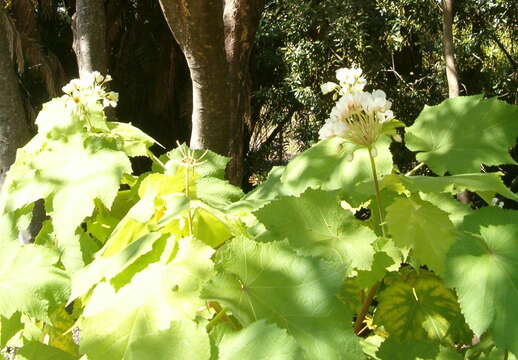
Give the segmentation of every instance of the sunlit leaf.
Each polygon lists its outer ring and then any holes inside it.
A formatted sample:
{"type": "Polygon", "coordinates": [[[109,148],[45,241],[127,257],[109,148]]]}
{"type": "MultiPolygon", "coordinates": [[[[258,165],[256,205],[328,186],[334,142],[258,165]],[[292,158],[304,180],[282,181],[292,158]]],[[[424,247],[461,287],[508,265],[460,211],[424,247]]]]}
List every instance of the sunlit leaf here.
{"type": "Polygon", "coordinates": [[[394,242],[398,247],[413,249],[413,253],[419,264],[427,265],[439,274],[443,272],[446,255],[450,247],[455,242],[455,229],[448,216],[448,214],[430,203],[422,200],[418,196],[413,196],[409,198],[402,198],[396,201],[387,208],[386,220],[388,231],[393,237],[394,242]]]}
{"type": "Polygon", "coordinates": [[[70,291],[69,280],[65,272],[53,265],[59,260],[59,255],[50,249],[35,245],[19,245],[15,243],[0,244],[0,315],[9,318],[17,311],[25,313],[37,319],[49,321],[49,313],[67,301],[70,291]]]}
{"type": "Polygon", "coordinates": [[[260,320],[237,332],[224,335],[219,347],[219,359],[224,360],[268,360],[272,359],[281,360],[296,360],[301,359],[303,355],[301,350],[293,338],[284,329],[280,329],[273,324],[268,324],[265,320],[260,320]]]}
{"type": "Polygon", "coordinates": [[[492,165],[516,163],[509,154],[510,148],[515,144],[518,133],[518,107],[506,103],[496,98],[483,99],[482,95],[457,97],[453,99],[449,99],[436,106],[426,106],[412,126],[406,129],[406,146],[413,151],[418,151],[417,159],[427,164],[435,173],[442,175],[448,171],[453,174],[457,174],[479,172],[481,164],[492,165]]]}
{"type": "Polygon", "coordinates": [[[206,299],[217,301],[232,311],[233,315],[244,325],[263,319],[274,323],[288,331],[302,348],[308,358],[321,359],[364,358],[357,340],[352,331],[351,315],[344,308],[336,298],[346,271],[343,266],[324,262],[315,258],[298,256],[284,243],[259,243],[243,238],[237,238],[223,247],[217,254],[217,263],[220,270],[206,286],[203,295],[206,299]]]}
{"type": "Polygon", "coordinates": [[[479,336],[486,331],[490,330],[497,346],[518,353],[518,332],[509,330],[514,329],[518,321],[518,309],[516,305],[518,300],[518,212],[494,207],[485,207],[465,217],[463,228],[466,232],[462,234],[460,240],[451,247],[446,264],[446,281],[456,289],[462,310],[471,329],[479,336]]]}
{"type": "MultiPolygon", "coordinates": [[[[281,178],[287,190],[295,194],[300,194],[310,187],[331,190],[343,189],[347,191],[353,191],[355,184],[372,178],[369,156],[367,150],[346,142],[342,139],[336,137],[320,142],[291,160],[281,178]]],[[[376,161],[378,176],[391,173],[392,168],[392,156],[389,149],[390,140],[383,136],[375,146],[377,152],[376,161]]]]}
{"type": "Polygon", "coordinates": [[[254,213],[270,232],[273,238],[280,240],[287,238],[292,246],[304,254],[316,256],[322,256],[331,260],[339,261],[350,269],[356,269],[369,270],[371,265],[374,252],[371,244],[376,238],[374,232],[365,226],[348,211],[341,208],[336,192],[327,192],[319,190],[309,190],[298,197],[284,197],[274,201],[261,208],[254,213]]]}

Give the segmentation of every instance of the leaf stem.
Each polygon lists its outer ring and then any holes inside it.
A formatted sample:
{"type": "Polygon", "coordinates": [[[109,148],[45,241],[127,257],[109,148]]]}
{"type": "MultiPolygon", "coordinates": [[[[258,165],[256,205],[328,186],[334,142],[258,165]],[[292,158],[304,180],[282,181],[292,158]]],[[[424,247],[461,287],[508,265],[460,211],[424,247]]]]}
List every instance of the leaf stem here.
{"type": "Polygon", "coordinates": [[[226,313],[227,309],[225,308],[221,308],[219,312],[216,313],[216,314],[210,321],[207,325],[206,328],[207,332],[211,332],[210,331],[216,324],[220,319],[226,316],[226,313]]]}
{"type": "Polygon", "coordinates": [[[355,333],[358,335],[363,331],[362,326],[363,323],[366,315],[368,311],[373,299],[379,287],[380,283],[378,282],[370,288],[370,289],[359,313],[356,319],[354,326],[355,333]]]}
{"type": "Polygon", "coordinates": [[[147,153],[151,160],[156,163],[164,170],[165,170],[165,166],[156,155],[153,154],[151,150],[147,149],[147,153]]]}
{"type": "MultiPolygon", "coordinates": [[[[379,225],[383,237],[386,237],[384,226],[384,220],[381,202],[381,197],[376,167],[375,160],[372,154],[372,147],[369,146],[367,149],[368,150],[374,184],[376,194],[376,198],[377,206],[379,217],[379,225]]],[[[354,326],[355,333],[359,335],[363,330],[362,326],[363,322],[375,295],[380,285],[379,281],[370,288],[368,293],[363,302],[362,307],[356,319],[354,326]]]]}
{"type": "Polygon", "coordinates": [[[419,164],[408,172],[403,175],[407,176],[411,176],[412,175],[420,169],[426,164],[422,163],[419,163],[419,164]]]}
{"type": "Polygon", "coordinates": [[[371,167],[375,190],[376,196],[377,206],[379,217],[379,221],[380,221],[379,225],[383,237],[386,237],[384,226],[384,220],[381,202],[381,197],[378,179],[377,177],[377,173],[376,166],[374,158],[372,154],[372,148],[368,147],[367,151],[368,150],[371,167]]]}
{"type": "Polygon", "coordinates": [[[189,236],[193,236],[192,221],[192,217],[190,203],[190,183],[189,174],[190,166],[186,166],[185,169],[185,194],[188,199],[189,199],[188,210],[187,208],[188,215],[187,219],[188,225],[189,236]]]}

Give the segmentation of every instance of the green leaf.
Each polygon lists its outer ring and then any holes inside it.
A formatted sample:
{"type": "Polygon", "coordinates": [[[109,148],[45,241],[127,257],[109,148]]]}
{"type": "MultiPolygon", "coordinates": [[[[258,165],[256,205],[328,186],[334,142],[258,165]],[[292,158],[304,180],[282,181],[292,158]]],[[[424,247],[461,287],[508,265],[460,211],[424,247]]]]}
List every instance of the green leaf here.
{"type": "Polygon", "coordinates": [[[424,200],[429,202],[436,206],[440,209],[448,213],[450,219],[454,226],[458,229],[462,224],[465,216],[471,214],[473,210],[469,204],[463,204],[458,201],[450,195],[442,193],[420,193],[420,197],[424,200]]]}
{"type": "Polygon", "coordinates": [[[25,313],[37,319],[46,321],[50,320],[48,314],[66,302],[69,295],[69,280],[65,272],[54,266],[59,258],[58,254],[50,249],[35,245],[27,245],[21,246],[15,243],[0,244],[0,315],[9,318],[17,311],[25,313]]]}
{"type": "Polygon", "coordinates": [[[259,243],[243,238],[236,238],[218,251],[217,258],[219,271],[205,287],[203,297],[208,300],[218,301],[221,305],[229,309],[242,324],[246,325],[261,319],[273,322],[293,336],[304,351],[307,357],[313,359],[337,359],[348,358],[360,359],[364,358],[357,340],[352,330],[351,316],[340,303],[336,297],[345,275],[345,270],[343,266],[322,261],[316,258],[298,256],[284,243],[259,243]]]}
{"type": "Polygon", "coordinates": [[[432,269],[439,274],[443,272],[446,255],[450,247],[455,242],[455,229],[448,216],[448,214],[430,203],[422,200],[416,196],[408,198],[399,199],[387,208],[386,220],[388,231],[393,237],[393,241],[397,246],[402,247],[411,248],[415,257],[419,264],[427,265],[432,269]]]}
{"type": "Polygon", "coordinates": [[[303,254],[315,256],[322,256],[331,260],[338,261],[350,270],[354,269],[369,270],[371,265],[374,251],[371,245],[376,238],[374,232],[362,224],[359,220],[355,219],[351,212],[340,207],[337,192],[328,192],[310,189],[298,197],[286,197],[275,200],[258,210],[254,213],[277,240],[287,238],[292,246],[303,254]]]}
{"type": "MultiPolygon", "coordinates": [[[[369,179],[373,176],[367,149],[362,148],[344,141],[338,137],[329,139],[322,141],[305,151],[289,162],[281,179],[287,190],[296,195],[302,193],[309,187],[330,190],[344,189],[351,192],[355,184],[369,179]]],[[[392,170],[392,157],[389,149],[390,141],[387,137],[382,137],[375,146],[377,153],[376,161],[378,176],[389,174],[392,170]]]]}
{"type": "Polygon", "coordinates": [[[518,297],[518,212],[494,207],[485,207],[465,217],[463,227],[466,232],[462,234],[460,239],[451,249],[448,255],[446,266],[446,282],[456,289],[461,307],[467,322],[477,336],[490,329],[497,347],[518,353],[518,333],[508,329],[514,329],[518,321],[518,307],[516,306],[518,297]]]}
{"type": "Polygon", "coordinates": [[[119,136],[122,140],[123,144],[121,150],[131,157],[142,156],[148,156],[148,148],[157,142],[156,141],[139,129],[128,123],[114,122],[108,122],[108,127],[112,136],[119,136]]]}
{"type": "Polygon", "coordinates": [[[377,325],[383,326],[392,338],[402,342],[420,340],[434,340],[443,342],[448,339],[451,343],[461,343],[465,340],[471,340],[470,334],[467,330],[455,295],[453,291],[445,287],[440,279],[428,271],[422,270],[418,273],[414,272],[400,274],[389,280],[387,287],[378,295],[378,306],[375,314],[374,321],[377,325]]]}
{"type": "Polygon", "coordinates": [[[301,359],[303,355],[301,350],[294,339],[284,329],[280,329],[273,324],[268,324],[265,320],[260,320],[235,333],[227,333],[223,337],[219,347],[220,360],[268,360],[272,359],[281,360],[296,360],[301,359]]]}
{"type": "Polygon", "coordinates": [[[198,207],[194,212],[193,221],[193,235],[208,245],[214,248],[218,247],[231,237],[232,235],[227,225],[216,216],[210,212],[203,208],[198,207]]]}
{"type": "Polygon", "coordinates": [[[184,155],[192,151],[192,158],[198,161],[195,167],[196,173],[201,177],[213,177],[221,179],[225,179],[225,170],[227,165],[230,160],[228,157],[222,156],[212,151],[200,150],[191,150],[185,143],[167,153],[167,157],[170,161],[166,162],[167,173],[173,174],[179,170],[177,169],[184,167],[181,163],[185,157],[184,155]]]}
{"type": "Polygon", "coordinates": [[[75,273],[72,277],[72,291],[69,303],[73,300],[85,294],[93,286],[104,279],[110,280],[125,269],[143,255],[151,251],[154,242],[163,235],[159,233],[150,233],[143,236],[113,256],[109,257],[99,257],[87,266],[75,273]]]}
{"type": "Polygon", "coordinates": [[[141,360],[145,359],[160,360],[182,360],[194,358],[197,360],[208,360],[210,357],[210,349],[209,338],[204,328],[195,324],[194,322],[186,320],[178,320],[172,322],[168,329],[154,333],[145,335],[139,337],[131,344],[129,349],[120,360],[141,360]]]}
{"type": "Polygon", "coordinates": [[[382,128],[381,133],[385,135],[392,136],[396,135],[397,133],[396,129],[399,128],[405,127],[404,123],[396,119],[392,119],[388,121],[387,121],[382,124],[382,128]]]}
{"type": "Polygon", "coordinates": [[[281,181],[281,178],[286,168],[283,166],[274,166],[269,172],[266,180],[255,188],[254,190],[246,194],[243,200],[257,201],[262,202],[260,201],[271,200],[283,196],[295,195],[287,189],[281,181]]]}
{"type": "Polygon", "coordinates": [[[433,343],[421,340],[414,340],[406,342],[400,342],[394,339],[390,338],[382,343],[376,355],[381,360],[437,360],[437,356],[439,355],[439,346],[437,343],[433,343]]]}
{"type": "MultiPolygon", "coordinates": [[[[161,331],[169,329],[172,320],[193,320],[204,303],[199,297],[202,285],[208,278],[212,270],[212,263],[210,259],[214,250],[195,239],[185,238],[178,241],[175,255],[171,262],[165,264],[166,260],[148,265],[145,269],[134,275],[131,281],[116,292],[112,286],[106,282],[98,284],[90,297],[79,324],[81,331],[81,351],[88,354],[90,360],[103,359],[124,359],[125,351],[141,338],[150,335],[157,334],[161,331]]],[[[171,335],[163,334],[159,338],[167,337],[171,335]]],[[[154,340],[150,337],[148,344],[154,340]]]]}
{"type": "Polygon", "coordinates": [[[98,199],[109,209],[119,189],[119,184],[122,174],[131,172],[131,165],[125,153],[108,149],[99,149],[94,152],[84,146],[82,136],[78,135],[68,136],[66,142],[55,141],[46,143],[36,152],[30,153],[31,142],[20,150],[15,163],[6,178],[5,186],[0,199],[0,209],[6,212],[13,211],[42,198],[48,198],[47,211],[51,215],[53,224],[58,240],[67,239],[74,235],[76,229],[86,217],[91,215],[94,209],[94,200],[98,199]]]}
{"type": "Polygon", "coordinates": [[[358,285],[362,288],[369,288],[383,278],[387,272],[387,269],[393,266],[395,263],[394,259],[385,252],[381,251],[375,253],[373,259],[372,265],[370,271],[366,271],[362,270],[357,271],[357,279],[358,285]]]}
{"type": "Polygon", "coordinates": [[[18,311],[9,317],[0,316],[0,349],[3,349],[11,338],[22,329],[23,329],[23,325],[20,319],[21,315],[18,311]]]}
{"type": "Polygon", "coordinates": [[[518,107],[506,103],[495,98],[483,99],[481,95],[458,97],[444,101],[440,104],[432,107],[426,106],[412,126],[406,129],[406,146],[413,151],[418,151],[417,160],[425,163],[437,174],[442,175],[447,171],[453,174],[480,172],[480,164],[492,165],[516,163],[507,152],[515,144],[518,133],[518,107]]]}
{"type": "Polygon", "coordinates": [[[223,209],[242,198],[244,195],[241,189],[232,185],[227,181],[212,177],[203,177],[198,180],[196,186],[196,197],[212,207],[219,209],[223,209]]]}
{"type": "Polygon", "coordinates": [[[459,175],[435,177],[425,176],[405,176],[393,174],[385,176],[381,182],[381,187],[388,187],[399,193],[414,193],[418,192],[429,193],[438,193],[445,192],[455,194],[468,190],[475,192],[484,192],[497,193],[510,199],[518,201],[518,195],[510,191],[504,184],[501,179],[502,173],[494,173],[463,174],[459,175]]]}
{"type": "Polygon", "coordinates": [[[22,348],[17,351],[16,359],[23,360],[32,360],[36,359],[41,360],[76,360],[79,358],[59,349],[46,345],[42,343],[32,341],[25,344],[22,348]]]}

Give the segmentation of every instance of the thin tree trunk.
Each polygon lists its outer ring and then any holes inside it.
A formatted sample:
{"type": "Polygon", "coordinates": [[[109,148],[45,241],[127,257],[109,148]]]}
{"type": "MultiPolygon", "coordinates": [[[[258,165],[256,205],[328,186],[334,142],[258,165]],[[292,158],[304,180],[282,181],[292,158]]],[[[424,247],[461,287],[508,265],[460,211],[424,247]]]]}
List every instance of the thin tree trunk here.
{"type": "Polygon", "coordinates": [[[262,7],[262,0],[159,0],[171,31],[186,57],[191,76],[193,88],[193,103],[192,128],[190,144],[192,148],[203,148],[212,150],[224,155],[230,155],[232,160],[227,172],[231,183],[240,184],[243,176],[243,133],[244,123],[250,115],[250,90],[248,68],[251,49],[262,7]]]}
{"type": "Polygon", "coordinates": [[[12,163],[14,162],[17,148],[23,146],[30,137],[30,130],[26,118],[17,78],[12,61],[4,25],[5,17],[4,11],[0,6],[0,85],[0,120],[0,189],[5,181],[5,174],[12,163]]]}
{"type": "Polygon", "coordinates": [[[231,182],[237,185],[241,185],[244,173],[244,129],[246,124],[251,124],[251,82],[249,70],[251,50],[264,4],[264,0],[226,0],[224,11],[225,39],[225,50],[229,67],[231,101],[230,122],[232,134],[229,154],[232,159],[227,170],[227,174],[231,182]]]}
{"type": "Polygon", "coordinates": [[[108,68],[108,61],[106,41],[106,18],[104,4],[104,0],[76,0],[76,11],[73,17],[72,28],[74,36],[73,44],[73,48],[76,54],[79,72],[80,75],[89,72],[98,71],[106,75],[108,68]]]}
{"type": "MultiPolygon", "coordinates": [[[[447,77],[449,98],[453,98],[459,96],[459,82],[455,64],[454,52],[453,33],[453,0],[442,0],[443,14],[443,43],[447,77]]],[[[470,204],[470,193],[466,190],[457,195],[457,200],[464,204],[470,204]]]]}
{"type": "Polygon", "coordinates": [[[451,98],[459,96],[459,82],[455,64],[453,38],[453,33],[452,29],[453,25],[453,0],[443,0],[443,41],[447,80],[448,84],[449,96],[451,98]]]}

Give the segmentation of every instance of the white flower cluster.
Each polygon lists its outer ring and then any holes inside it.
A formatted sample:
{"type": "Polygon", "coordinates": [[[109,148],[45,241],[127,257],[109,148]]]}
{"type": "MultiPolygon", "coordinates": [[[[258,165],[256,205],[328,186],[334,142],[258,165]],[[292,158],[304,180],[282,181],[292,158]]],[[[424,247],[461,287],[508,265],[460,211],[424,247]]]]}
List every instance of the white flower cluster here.
{"type": "Polygon", "coordinates": [[[104,88],[105,84],[112,80],[110,75],[103,76],[99,72],[95,71],[94,72],[82,74],[81,78],[77,79],[74,79],[62,88],[63,92],[75,102],[78,103],[80,102],[86,104],[96,103],[101,100],[103,107],[116,107],[118,100],[118,94],[115,92],[106,92],[104,88]]]}
{"type": "Polygon", "coordinates": [[[362,70],[359,68],[344,68],[338,70],[336,75],[341,85],[331,83],[327,83],[322,86],[322,91],[325,93],[335,91],[341,96],[332,110],[329,118],[319,132],[320,139],[326,139],[335,136],[340,136],[354,143],[364,146],[371,146],[377,139],[381,133],[382,124],[394,118],[392,110],[390,110],[392,103],[386,99],[386,95],[384,91],[375,89],[372,93],[363,91],[366,83],[365,78],[362,77],[362,70]]]}

